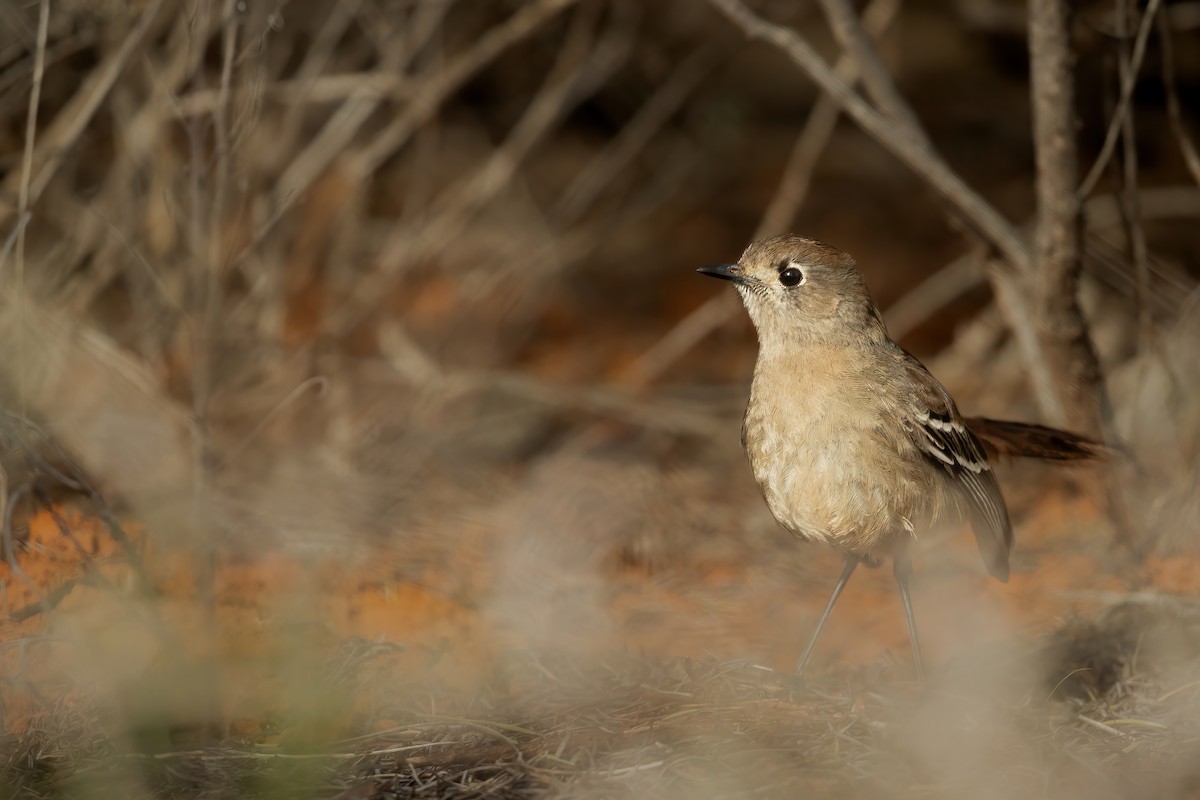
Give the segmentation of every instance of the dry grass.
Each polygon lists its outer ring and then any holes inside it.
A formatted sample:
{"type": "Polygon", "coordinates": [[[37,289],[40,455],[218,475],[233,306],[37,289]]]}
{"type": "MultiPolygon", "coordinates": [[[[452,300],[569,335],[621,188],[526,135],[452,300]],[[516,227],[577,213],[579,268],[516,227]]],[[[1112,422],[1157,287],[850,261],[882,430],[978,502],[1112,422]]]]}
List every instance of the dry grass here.
{"type": "MultiPolygon", "coordinates": [[[[1053,651],[1058,659],[1050,670],[1024,673],[1010,652],[1003,667],[983,660],[945,665],[925,687],[896,681],[891,669],[844,670],[801,687],[773,670],[752,665],[626,657],[606,663],[546,662],[515,656],[496,679],[448,713],[405,703],[381,710],[382,718],[357,718],[358,734],[336,742],[296,741],[268,745],[232,740],[197,749],[143,752],[115,743],[102,713],[63,704],[10,742],[2,779],[13,796],[252,797],[311,795],[363,798],[412,797],[787,797],[813,793],[831,797],[1010,797],[1028,795],[1116,798],[1192,796],[1198,779],[1194,759],[1200,746],[1200,655],[1195,647],[1200,613],[1193,607],[1120,606],[1095,621],[1076,623],[1027,649],[1053,651]]],[[[369,673],[369,658],[355,667],[369,673]]]]}

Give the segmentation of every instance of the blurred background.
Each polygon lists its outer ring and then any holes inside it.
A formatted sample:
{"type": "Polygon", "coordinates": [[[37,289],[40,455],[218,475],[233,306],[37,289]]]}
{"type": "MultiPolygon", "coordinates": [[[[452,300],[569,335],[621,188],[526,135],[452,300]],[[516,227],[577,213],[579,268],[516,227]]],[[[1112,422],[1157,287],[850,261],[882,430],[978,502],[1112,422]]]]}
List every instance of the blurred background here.
{"type": "MultiPolygon", "coordinates": [[[[4,780],[41,796],[104,753],[322,744],[397,729],[443,732],[473,714],[514,722],[497,696],[544,722],[570,704],[528,705],[531,674],[587,695],[566,676],[637,653],[639,664],[607,667],[623,689],[703,680],[661,665],[695,658],[708,682],[728,662],[789,670],[838,571],[838,556],[792,540],[770,519],[737,443],[756,342],[732,291],[693,272],[700,265],[734,260],[752,238],[792,230],[854,254],[897,340],[925,361],[969,414],[1038,420],[1025,366],[993,301],[980,251],[935,193],[867,134],[843,118],[783,53],[748,38],[711,5],[690,0],[352,0],[0,2],[0,388],[4,401],[3,723],[13,749],[4,780]]],[[[1131,62],[1129,125],[1087,199],[1083,303],[1106,376],[1117,430],[1140,464],[1123,477],[1133,533],[1115,531],[1106,516],[1100,470],[1001,465],[1019,537],[1012,584],[989,584],[970,540],[951,526],[920,541],[915,596],[931,657],[975,675],[999,652],[1033,654],[1022,703],[1080,669],[1106,674],[1072,696],[1109,709],[1113,684],[1134,699],[1130,656],[1157,623],[1113,607],[1196,595],[1200,403],[1196,402],[1200,210],[1198,2],[1074,4],[1081,172],[1100,158],[1131,62]],[[1116,658],[1079,667],[1074,641],[1116,658]]],[[[1025,5],[1007,0],[877,0],[857,7],[904,95],[950,166],[1007,218],[1027,232],[1036,212],[1025,5]]],[[[907,637],[887,569],[856,575],[818,653],[837,689],[880,694],[908,679],[907,637]]],[[[819,778],[853,793],[902,785],[974,793],[995,779],[995,764],[929,777],[923,750],[848,769],[839,755],[819,778]]],[[[169,774],[117,768],[102,791],[186,792],[179,787],[243,785],[193,764],[169,774]]],[[[833,64],[840,58],[819,4],[760,0],[754,11],[803,35],[833,64]]],[[[1033,740],[1007,771],[1046,782],[1040,748],[1108,767],[1109,743],[1033,740]]],[[[619,741],[591,746],[595,769],[663,771],[676,764],[619,741]]],[[[848,704],[771,720],[771,736],[800,719],[863,719],[852,696],[848,704]]],[[[748,679],[705,689],[726,703],[786,690],[748,679]]],[[[772,761],[770,793],[814,779],[805,766],[772,761]]],[[[1196,671],[1195,637],[1172,628],[1170,663],[1196,671]]],[[[817,726],[812,753],[869,733],[817,726]]],[[[1071,772],[1064,793],[1126,788],[1071,772]]],[[[712,796],[739,796],[750,773],[709,785],[712,796]]],[[[1155,699],[1189,683],[1175,672],[1150,682],[1155,699]]],[[[1041,705],[1004,733],[1044,729],[1041,705]]],[[[588,771],[577,769],[537,784],[552,794],[588,771]]],[[[955,704],[901,716],[926,726],[955,704]]],[[[409,765],[416,793],[437,761],[409,765]]],[[[315,787],[328,777],[302,771],[286,779],[315,787]]],[[[1194,723],[1172,741],[1190,757],[1194,723]]]]}

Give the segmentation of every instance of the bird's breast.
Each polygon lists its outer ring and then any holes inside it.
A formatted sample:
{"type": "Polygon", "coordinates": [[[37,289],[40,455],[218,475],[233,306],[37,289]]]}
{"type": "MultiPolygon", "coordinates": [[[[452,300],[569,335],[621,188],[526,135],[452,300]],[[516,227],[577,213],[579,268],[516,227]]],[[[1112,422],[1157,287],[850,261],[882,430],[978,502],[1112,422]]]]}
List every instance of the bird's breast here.
{"type": "Polygon", "coordinates": [[[881,548],[887,539],[912,531],[914,516],[921,515],[931,494],[927,473],[906,449],[906,441],[894,427],[886,375],[854,367],[850,359],[827,353],[823,358],[758,363],[744,422],[743,437],[750,465],[771,512],[784,527],[800,536],[866,555],[881,548]]]}

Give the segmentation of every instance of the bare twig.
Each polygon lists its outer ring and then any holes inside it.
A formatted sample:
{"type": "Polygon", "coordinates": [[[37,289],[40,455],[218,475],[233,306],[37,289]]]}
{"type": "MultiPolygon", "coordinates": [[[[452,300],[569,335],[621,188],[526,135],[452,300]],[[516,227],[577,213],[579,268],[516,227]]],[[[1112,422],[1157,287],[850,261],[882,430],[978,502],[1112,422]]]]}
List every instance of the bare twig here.
{"type": "MultiPolygon", "coordinates": [[[[414,23],[404,27],[405,34],[398,44],[385,48],[373,78],[346,82],[343,101],[318,132],[288,164],[274,191],[274,209],[244,247],[230,259],[230,267],[239,267],[262,243],[315,181],[340,156],[345,154],[349,144],[384,100],[393,97],[412,102],[414,95],[402,89],[410,83],[400,76],[440,23],[452,3],[419,5],[414,23]],[[380,90],[385,81],[394,86],[391,91],[380,90]]],[[[298,85],[308,85],[305,76],[315,73],[327,57],[326,52],[351,22],[359,2],[339,3],[322,29],[317,41],[302,66],[298,85]]],[[[282,136],[285,148],[299,136],[301,115],[298,103],[284,120],[282,136]]],[[[361,171],[360,176],[368,175],[368,171],[361,171]]]]}
{"type": "MultiPolygon", "coordinates": [[[[814,106],[792,150],[775,193],[760,221],[753,238],[785,232],[806,198],[817,163],[832,136],[841,113],[838,104],[827,94],[822,94],[814,106]]],[[[625,382],[637,386],[649,384],[691,350],[715,329],[727,323],[738,309],[737,301],[727,293],[721,292],[690,313],[637,359],[627,371],[625,382]]],[[[879,36],[892,24],[900,4],[900,0],[874,0],[864,12],[864,29],[872,36],[879,36]]],[[[858,77],[857,63],[849,55],[843,55],[834,66],[835,74],[852,86],[858,77]]]]}
{"type": "MultiPolygon", "coordinates": [[[[777,190],[761,220],[753,238],[786,232],[807,195],[818,160],[832,137],[840,116],[840,108],[828,94],[821,93],[802,132],[795,144],[777,190]]],[[[853,28],[866,39],[865,48],[873,50],[870,40],[878,38],[890,28],[899,11],[901,0],[874,0],[863,12],[862,21],[853,20],[853,28]]],[[[856,55],[847,53],[840,57],[834,67],[835,74],[852,86],[859,75],[861,62],[856,55]]]]}
{"type": "Polygon", "coordinates": [[[861,76],[862,84],[868,96],[882,112],[923,140],[928,139],[911,107],[902,97],[890,73],[848,0],[821,0],[822,6],[838,41],[853,60],[861,76]]]}
{"type": "MultiPolygon", "coordinates": [[[[116,518],[103,495],[91,482],[84,471],[59,443],[36,423],[19,414],[5,413],[1,416],[17,430],[25,453],[36,466],[37,470],[53,479],[66,488],[86,494],[109,531],[110,535],[122,550],[139,580],[140,589],[147,590],[153,585],[141,556],[116,518]],[[40,452],[39,441],[54,452],[63,469],[61,470],[40,452]]],[[[5,514],[10,513],[11,503],[11,499],[6,501],[5,514]]]]}
{"type": "Polygon", "coordinates": [[[1166,95],[1169,122],[1185,163],[1194,181],[1200,186],[1200,156],[1188,133],[1181,113],[1175,69],[1173,49],[1173,32],[1171,28],[1170,14],[1163,13],[1158,15],[1160,45],[1162,53],[1162,72],[1166,95]]]}
{"type": "MultiPolygon", "coordinates": [[[[22,217],[28,213],[31,200],[30,190],[34,167],[35,142],[37,141],[37,119],[45,68],[45,58],[49,21],[49,0],[41,0],[39,10],[39,18],[34,67],[26,122],[24,150],[19,176],[18,211],[22,217]]],[[[20,277],[23,270],[24,226],[18,229],[17,243],[18,275],[18,292],[20,288],[20,277]]]]}
{"type": "Polygon", "coordinates": [[[809,43],[793,31],[765,20],[754,13],[739,0],[708,0],[752,38],[765,40],[779,48],[813,79],[823,91],[831,96],[846,113],[883,146],[919,175],[939,194],[961,213],[968,226],[1002,253],[1011,264],[1023,269],[1032,262],[1030,249],[1015,227],[956,174],[943,159],[907,127],[899,128],[891,118],[876,110],[835,74],[809,43]]]}
{"type": "MultiPolygon", "coordinates": [[[[37,590],[37,585],[21,567],[16,556],[14,540],[13,523],[14,511],[22,499],[31,494],[32,490],[32,484],[26,483],[15,488],[4,500],[4,509],[2,533],[3,539],[3,552],[11,573],[16,576],[30,589],[37,590]]],[[[5,476],[4,487],[7,490],[7,476],[5,476]]]]}
{"type": "Polygon", "coordinates": [[[676,323],[668,333],[661,337],[632,364],[627,371],[624,384],[634,386],[645,386],[657,378],[711,333],[729,320],[740,307],[732,293],[720,292],[676,323]]]}
{"type": "Polygon", "coordinates": [[[236,0],[225,0],[222,12],[222,61],[217,102],[214,107],[212,117],[214,138],[216,143],[214,182],[209,213],[209,241],[208,260],[210,271],[211,291],[219,291],[224,259],[225,241],[223,226],[232,162],[230,105],[232,93],[233,69],[238,37],[238,14],[236,10],[236,0]]]}
{"type": "MultiPolygon", "coordinates": [[[[205,241],[212,232],[211,204],[204,202],[203,183],[206,172],[208,119],[193,117],[186,120],[189,165],[188,178],[188,242],[190,253],[188,264],[190,337],[191,385],[190,453],[191,457],[191,517],[197,561],[197,588],[208,627],[215,629],[217,557],[210,519],[212,438],[210,420],[216,375],[214,364],[216,349],[213,337],[220,299],[220,284],[216,265],[211,262],[212,244],[205,241]]],[[[206,51],[210,35],[211,0],[200,0],[187,26],[189,34],[187,45],[193,69],[192,82],[200,88],[205,88],[206,78],[202,54],[206,51]]],[[[221,115],[222,103],[218,102],[214,110],[214,119],[221,115]]],[[[223,87],[218,96],[228,98],[223,87]]]]}
{"type": "Polygon", "coordinates": [[[388,239],[380,256],[378,272],[359,282],[353,295],[337,309],[330,321],[329,330],[335,336],[344,334],[383,299],[402,273],[402,267],[428,257],[455,240],[474,215],[511,183],[520,164],[571,108],[602,85],[628,55],[629,39],[624,30],[605,37],[593,47],[587,26],[577,24],[568,38],[557,62],[541,88],[503,144],[464,182],[449,189],[436,201],[429,217],[416,233],[405,226],[388,239]]]}
{"type": "Polygon", "coordinates": [[[682,61],[669,77],[621,130],[610,145],[580,172],[563,193],[556,212],[559,218],[565,220],[577,220],[615,176],[625,168],[679,108],[710,71],[715,60],[710,50],[702,47],[682,61]]]}
{"type": "Polygon", "coordinates": [[[524,6],[503,23],[489,30],[474,47],[454,60],[427,81],[402,114],[398,115],[355,159],[355,164],[366,174],[373,173],[383,161],[406,143],[414,130],[433,116],[446,98],[456,91],[472,76],[514,45],[527,38],[541,26],[579,0],[538,0],[524,6]]]}
{"type": "MultiPolygon", "coordinates": [[[[976,249],[952,261],[908,291],[884,311],[889,330],[894,337],[902,338],[942,309],[985,282],[987,277],[979,262],[984,253],[976,249]]],[[[1100,195],[1087,200],[1084,212],[1088,234],[1085,244],[1085,270],[1106,284],[1130,293],[1131,282],[1125,258],[1111,254],[1101,233],[1106,229],[1123,223],[1120,197],[1113,195],[1100,195]]],[[[1137,200],[1143,219],[1184,218],[1200,217],[1200,190],[1186,187],[1139,188],[1137,200]]],[[[1146,299],[1149,307],[1173,317],[1179,315],[1180,301],[1194,285],[1182,276],[1174,274],[1151,262],[1146,265],[1155,279],[1148,285],[1146,299]]]]}
{"type": "MultiPolygon", "coordinates": [[[[274,82],[262,87],[264,97],[285,104],[289,112],[301,118],[313,106],[341,102],[357,93],[395,102],[405,102],[415,90],[415,83],[411,78],[377,69],[367,71],[329,74],[315,76],[310,79],[293,78],[274,82]]],[[[198,89],[180,98],[172,110],[175,116],[186,117],[212,114],[215,106],[220,101],[218,89],[198,89]]],[[[288,133],[280,133],[280,140],[288,140],[288,133]]]]}
{"type": "MultiPolygon", "coordinates": [[[[524,373],[500,370],[476,370],[448,368],[436,361],[397,323],[391,322],[382,346],[391,367],[389,376],[426,389],[433,387],[447,397],[466,392],[499,391],[559,409],[579,411],[603,418],[616,420],[648,429],[680,434],[707,436],[719,425],[720,419],[703,407],[639,397],[635,391],[598,386],[572,385],[552,383],[524,373]]],[[[581,438],[590,438],[586,430],[581,438]]]]}
{"type": "Polygon", "coordinates": [[[294,388],[282,399],[270,409],[266,415],[237,443],[221,456],[219,463],[214,467],[218,470],[234,462],[244,449],[256,440],[269,425],[311,389],[318,398],[326,391],[329,382],[326,377],[318,375],[304,381],[294,388]]]}
{"type": "MultiPolygon", "coordinates": [[[[1142,217],[1138,187],[1138,163],[1134,117],[1132,113],[1126,112],[1121,119],[1122,158],[1121,189],[1118,196],[1128,243],[1135,270],[1135,300],[1138,323],[1138,347],[1143,353],[1149,345],[1153,330],[1148,297],[1150,276],[1149,257],[1142,217]]],[[[1133,83],[1137,77],[1129,48],[1126,29],[1131,11],[1129,0],[1118,0],[1116,12],[1118,43],[1118,69],[1119,81],[1122,88],[1133,83]]]]}
{"type": "Polygon", "coordinates": [[[888,329],[893,338],[902,339],[953,301],[985,282],[986,276],[983,265],[986,255],[982,248],[976,247],[954,260],[923,280],[894,302],[885,311],[888,329]]]}
{"type": "MultiPolygon", "coordinates": [[[[35,60],[30,97],[26,121],[25,144],[20,173],[20,183],[18,205],[18,216],[22,219],[28,218],[31,199],[30,188],[34,166],[34,150],[37,137],[37,119],[45,68],[45,57],[49,23],[49,0],[40,0],[39,18],[35,60]]],[[[27,329],[24,323],[25,239],[26,225],[18,225],[16,238],[14,294],[20,304],[18,308],[18,339],[15,343],[17,362],[18,402],[23,411],[26,403],[25,334],[27,329]]]]}
{"type": "MultiPolygon", "coordinates": [[[[329,6],[329,13],[317,33],[292,81],[287,82],[295,88],[295,101],[304,99],[310,102],[324,95],[318,82],[333,77],[319,75],[328,62],[338,41],[353,22],[361,4],[361,0],[344,0],[329,6]]],[[[280,127],[283,146],[293,143],[298,137],[306,103],[294,101],[285,112],[280,127]]],[[[343,84],[343,95],[335,97],[343,100],[369,81],[363,79],[368,76],[356,76],[361,79],[343,84]]],[[[400,77],[387,72],[377,72],[378,77],[384,81],[395,81],[400,77]]]]}
{"type": "MultiPolygon", "coordinates": [[[[358,86],[296,157],[292,159],[281,177],[275,190],[275,201],[277,208],[283,209],[291,206],[346,147],[384,99],[369,83],[358,86]]],[[[387,54],[382,69],[388,72],[399,71],[410,54],[397,47],[387,54]]]]}
{"type": "Polygon", "coordinates": [[[24,229],[32,218],[32,213],[27,211],[19,215],[14,226],[0,247],[0,276],[1,278],[9,255],[15,247],[17,241],[24,229]]]}
{"type": "MultiPolygon", "coordinates": [[[[346,146],[384,99],[372,81],[359,84],[302,152],[292,160],[276,186],[273,211],[248,242],[230,261],[231,266],[239,265],[259,248],[268,235],[318,176],[341,154],[349,156],[348,166],[362,176],[369,176],[388,158],[407,143],[414,131],[432,117],[446,100],[473,76],[509,49],[535,33],[539,28],[578,0],[542,0],[524,7],[502,23],[491,29],[470,48],[432,75],[423,77],[417,90],[406,96],[406,107],[360,151],[347,154],[346,146]]],[[[405,66],[436,27],[450,3],[421,5],[430,11],[419,16],[419,24],[407,44],[385,50],[383,72],[395,73],[405,66]]]]}
{"type": "Polygon", "coordinates": [[[71,543],[84,566],[85,574],[90,574],[95,581],[105,588],[111,591],[115,596],[119,596],[120,592],[116,585],[103,572],[92,556],[73,533],[63,516],[56,509],[47,493],[39,487],[35,487],[35,493],[44,510],[48,512],[59,531],[61,536],[71,543]]]}
{"type": "MultiPolygon", "coordinates": [[[[1078,196],[1082,199],[1090,195],[1098,183],[1115,151],[1124,118],[1129,112],[1130,104],[1136,83],[1136,77],[1144,60],[1149,34],[1162,0],[1148,0],[1137,34],[1129,65],[1129,69],[1121,72],[1121,87],[1119,99],[1108,126],[1100,152],[1088,173],[1078,188],[1078,196]]],[[[1032,24],[1033,15],[1031,13],[1031,47],[1036,30],[1032,24]]],[[[1034,76],[1036,84],[1037,76],[1036,71],[1034,76]]]]}
{"type": "Polygon", "coordinates": [[[76,585],[82,582],[77,578],[66,580],[38,600],[11,611],[8,616],[9,621],[19,623],[32,618],[40,614],[48,613],[54,609],[72,592],[76,585]]]}
{"type": "MultiPolygon", "coordinates": [[[[163,0],[150,0],[143,9],[137,21],[118,47],[113,50],[94,68],[75,94],[56,116],[40,138],[32,156],[33,169],[28,192],[28,206],[33,207],[72,147],[86,128],[114,85],[161,9],[163,0]]],[[[15,209],[5,206],[2,198],[19,192],[13,190],[23,170],[9,175],[0,194],[0,221],[15,209]]]]}

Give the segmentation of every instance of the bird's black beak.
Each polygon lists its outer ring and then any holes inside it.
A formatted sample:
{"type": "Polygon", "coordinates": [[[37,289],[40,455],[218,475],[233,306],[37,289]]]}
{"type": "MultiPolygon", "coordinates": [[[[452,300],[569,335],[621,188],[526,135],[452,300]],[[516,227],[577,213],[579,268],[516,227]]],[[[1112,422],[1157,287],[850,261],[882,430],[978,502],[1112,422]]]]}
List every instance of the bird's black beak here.
{"type": "Polygon", "coordinates": [[[742,271],[741,267],[737,264],[720,264],[700,267],[696,271],[702,274],[721,279],[732,281],[739,284],[744,284],[748,282],[742,271]]]}

